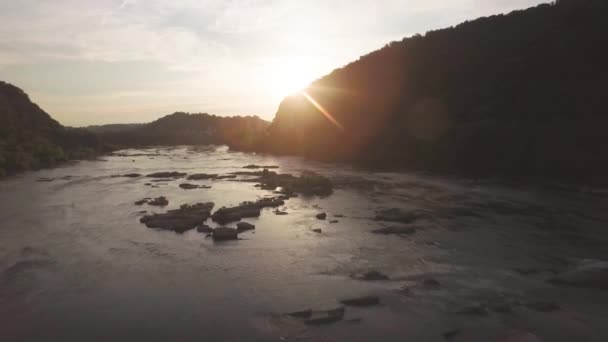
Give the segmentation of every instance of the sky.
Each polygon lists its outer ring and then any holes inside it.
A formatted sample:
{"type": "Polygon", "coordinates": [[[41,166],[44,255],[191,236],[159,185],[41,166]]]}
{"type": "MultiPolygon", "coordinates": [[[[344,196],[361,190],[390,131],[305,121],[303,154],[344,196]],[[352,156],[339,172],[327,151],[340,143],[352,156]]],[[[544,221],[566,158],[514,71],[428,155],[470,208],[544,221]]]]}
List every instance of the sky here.
{"type": "Polygon", "coordinates": [[[202,112],[220,115],[257,115],[268,120],[272,119],[282,98],[304,87],[312,81],[392,41],[430,30],[451,26],[470,19],[529,7],[547,1],[531,0],[22,0],[16,1],[0,0],[0,78],[25,90],[31,99],[64,125],[79,126],[99,124],[148,122],[175,111],[202,112]]]}

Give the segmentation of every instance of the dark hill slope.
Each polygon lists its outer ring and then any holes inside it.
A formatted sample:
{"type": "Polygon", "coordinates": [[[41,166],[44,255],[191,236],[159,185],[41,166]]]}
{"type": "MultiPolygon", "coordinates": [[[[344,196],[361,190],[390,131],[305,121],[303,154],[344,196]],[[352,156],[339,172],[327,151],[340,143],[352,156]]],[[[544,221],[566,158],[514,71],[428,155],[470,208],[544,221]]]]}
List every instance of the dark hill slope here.
{"type": "Polygon", "coordinates": [[[331,123],[301,94],[286,98],[281,104],[261,149],[270,152],[294,154],[329,160],[350,160],[385,166],[414,168],[477,175],[564,179],[580,181],[599,181],[608,171],[608,121],[606,87],[608,76],[608,49],[604,46],[608,35],[608,2],[595,0],[563,0],[555,4],[548,4],[508,14],[484,18],[394,42],[314,82],[306,91],[342,125],[342,129],[331,123]]]}
{"type": "Polygon", "coordinates": [[[10,84],[0,81],[0,176],[20,171],[45,167],[49,167],[66,160],[90,157],[101,151],[103,146],[97,137],[89,132],[84,130],[64,127],[52,118],[43,110],[30,100],[27,94],[20,89],[10,84]]]}
{"type": "Polygon", "coordinates": [[[125,147],[155,145],[192,145],[215,144],[225,144],[235,148],[244,149],[251,149],[255,139],[259,139],[269,126],[269,122],[263,120],[256,116],[236,117],[224,117],[206,114],[175,113],[163,117],[151,123],[135,126],[131,129],[115,131],[105,130],[103,126],[96,128],[103,140],[120,147],[125,147]]]}

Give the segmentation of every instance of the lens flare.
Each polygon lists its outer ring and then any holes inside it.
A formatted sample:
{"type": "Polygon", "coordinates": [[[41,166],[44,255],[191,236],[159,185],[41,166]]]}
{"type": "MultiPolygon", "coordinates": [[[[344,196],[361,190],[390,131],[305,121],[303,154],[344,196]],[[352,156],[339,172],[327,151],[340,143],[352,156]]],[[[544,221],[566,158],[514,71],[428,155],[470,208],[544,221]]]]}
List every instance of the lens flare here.
{"type": "Polygon", "coordinates": [[[328,111],[322,106],[310,95],[305,91],[300,92],[317,110],[323,114],[323,116],[335,126],[339,129],[343,131],[344,129],[343,125],[338,122],[329,111],[328,111]]]}

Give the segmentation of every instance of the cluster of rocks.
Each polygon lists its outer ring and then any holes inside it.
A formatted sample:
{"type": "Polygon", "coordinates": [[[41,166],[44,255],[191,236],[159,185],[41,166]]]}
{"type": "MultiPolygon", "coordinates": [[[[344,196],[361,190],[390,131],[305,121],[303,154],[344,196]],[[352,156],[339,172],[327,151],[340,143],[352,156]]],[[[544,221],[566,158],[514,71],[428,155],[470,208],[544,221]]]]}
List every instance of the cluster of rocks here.
{"type": "Polygon", "coordinates": [[[254,202],[244,202],[237,206],[233,207],[224,207],[217,210],[211,217],[213,221],[222,224],[239,221],[243,218],[254,217],[259,217],[263,208],[270,207],[276,208],[284,204],[285,197],[279,197],[275,198],[264,198],[254,202]]]}
{"type": "Polygon", "coordinates": [[[178,233],[183,233],[200,225],[206,220],[208,219],[214,206],[214,203],[211,202],[207,203],[200,203],[192,205],[184,204],[179,209],[167,211],[167,213],[148,215],[143,216],[139,221],[150,228],[155,228],[174,231],[178,233]]]}
{"type": "Polygon", "coordinates": [[[255,176],[254,178],[243,180],[249,182],[257,182],[262,189],[273,191],[281,187],[281,193],[288,195],[296,194],[324,196],[330,195],[333,191],[333,183],[327,178],[312,172],[303,172],[301,176],[297,177],[290,174],[279,174],[266,168],[261,171],[247,172],[237,172],[232,174],[238,175],[255,176]]]}
{"type": "Polygon", "coordinates": [[[136,205],[141,205],[146,204],[154,206],[166,206],[170,203],[169,202],[167,198],[163,196],[154,199],[150,198],[145,198],[134,203],[136,205]]]}

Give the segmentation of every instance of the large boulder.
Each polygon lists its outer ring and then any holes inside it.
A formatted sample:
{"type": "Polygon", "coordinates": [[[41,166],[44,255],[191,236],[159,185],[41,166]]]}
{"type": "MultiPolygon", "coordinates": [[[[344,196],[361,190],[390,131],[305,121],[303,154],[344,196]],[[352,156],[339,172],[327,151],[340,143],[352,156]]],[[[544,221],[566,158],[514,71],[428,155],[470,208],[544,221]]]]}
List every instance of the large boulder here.
{"type": "Polygon", "coordinates": [[[139,221],[150,228],[156,228],[173,231],[180,233],[193,229],[198,226],[209,217],[214,204],[210,202],[208,203],[200,203],[192,205],[185,204],[176,210],[171,210],[166,213],[149,215],[143,216],[139,221]]]}
{"type": "Polygon", "coordinates": [[[218,241],[237,240],[238,238],[238,232],[236,229],[230,228],[217,228],[213,230],[212,237],[214,241],[218,241]]]}

